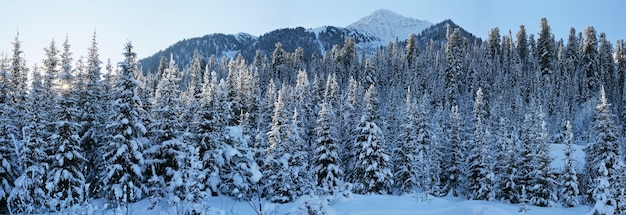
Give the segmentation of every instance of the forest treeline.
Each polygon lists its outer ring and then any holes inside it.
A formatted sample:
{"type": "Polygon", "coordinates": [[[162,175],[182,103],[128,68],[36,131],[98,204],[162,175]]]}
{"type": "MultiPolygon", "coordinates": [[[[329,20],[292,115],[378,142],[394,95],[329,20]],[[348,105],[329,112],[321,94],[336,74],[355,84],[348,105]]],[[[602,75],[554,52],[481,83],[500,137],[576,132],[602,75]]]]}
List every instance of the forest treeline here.
{"type": "Polygon", "coordinates": [[[240,56],[221,60],[195,52],[190,62],[178,62],[164,57],[155,73],[143,73],[129,41],[124,47],[124,61],[116,65],[100,61],[95,32],[87,56],[74,59],[68,38],[59,48],[53,40],[45,50],[46,56],[41,65],[28,68],[18,36],[11,55],[0,57],[0,198],[10,212],[30,214],[64,210],[102,198],[119,208],[130,210],[129,203],[149,198],[154,208],[161,204],[172,204],[185,213],[202,213],[198,207],[209,195],[222,195],[249,202],[261,214],[261,202],[288,203],[304,195],[396,194],[420,193],[437,196],[462,196],[466,198],[545,207],[570,207],[589,204],[599,214],[626,213],[624,155],[626,149],[623,143],[626,114],[626,54],[623,39],[614,45],[591,26],[578,33],[572,28],[566,41],[555,39],[546,19],[541,19],[541,30],[536,37],[521,26],[514,36],[510,30],[502,36],[497,28],[492,29],[486,41],[468,41],[455,29],[448,27],[445,45],[432,41],[419,50],[413,34],[404,42],[390,43],[373,53],[359,53],[354,39],[349,38],[326,53],[314,52],[307,61],[302,48],[287,53],[278,42],[271,56],[258,52],[252,63],[240,56]],[[553,143],[566,144],[564,168],[553,169],[550,148],[553,143]],[[573,145],[585,145],[585,163],[579,167],[573,156],[573,145]]]}

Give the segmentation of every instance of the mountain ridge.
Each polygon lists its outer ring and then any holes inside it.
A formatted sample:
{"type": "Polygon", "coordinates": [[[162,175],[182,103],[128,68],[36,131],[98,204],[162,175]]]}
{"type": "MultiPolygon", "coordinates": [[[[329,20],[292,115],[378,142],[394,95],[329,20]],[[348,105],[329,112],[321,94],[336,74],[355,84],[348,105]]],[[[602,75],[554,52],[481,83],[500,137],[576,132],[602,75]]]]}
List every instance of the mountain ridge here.
{"type": "MultiPolygon", "coordinates": [[[[294,28],[283,28],[270,31],[258,37],[247,33],[228,34],[218,33],[209,34],[199,37],[184,39],[168,47],[140,60],[144,72],[156,71],[161,57],[167,57],[171,54],[181,67],[190,62],[195,48],[203,58],[207,59],[214,54],[217,59],[231,59],[240,54],[248,61],[252,61],[258,49],[264,55],[271,55],[277,42],[281,42],[284,51],[292,52],[299,47],[304,49],[304,60],[309,61],[314,52],[320,57],[324,53],[332,50],[336,44],[341,49],[346,38],[350,37],[354,38],[359,52],[370,54],[374,53],[377,49],[397,40],[402,43],[407,39],[410,33],[417,35],[418,46],[424,47],[431,40],[438,43],[446,43],[445,31],[440,30],[441,26],[461,27],[448,20],[433,25],[426,21],[405,17],[388,10],[382,9],[376,11],[370,15],[360,19],[346,27],[326,26],[315,28],[298,27],[294,28]],[[392,26],[406,25],[402,28],[392,26]],[[424,28],[427,23],[431,25],[424,28]],[[394,28],[399,30],[393,32],[394,28]]],[[[462,29],[463,35],[470,41],[481,40],[472,34],[462,29]]]]}

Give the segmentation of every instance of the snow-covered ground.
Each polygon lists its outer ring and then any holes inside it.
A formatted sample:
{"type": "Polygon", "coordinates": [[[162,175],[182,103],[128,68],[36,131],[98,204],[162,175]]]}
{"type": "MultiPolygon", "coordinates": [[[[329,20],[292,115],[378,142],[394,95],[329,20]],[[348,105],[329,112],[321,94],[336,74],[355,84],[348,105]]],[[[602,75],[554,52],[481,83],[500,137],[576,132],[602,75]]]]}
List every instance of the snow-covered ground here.
{"type": "MultiPolygon", "coordinates": [[[[411,214],[420,215],[510,215],[520,214],[519,210],[520,206],[497,202],[475,201],[449,197],[439,198],[426,198],[414,195],[395,196],[391,195],[353,195],[349,197],[343,197],[324,207],[327,215],[407,215],[411,214]]],[[[211,214],[234,215],[253,215],[257,214],[248,202],[237,202],[225,197],[211,197],[203,207],[211,214]]],[[[313,208],[320,208],[320,200],[316,197],[303,197],[294,203],[280,205],[270,204],[262,204],[267,214],[308,214],[304,203],[308,201],[313,208]]],[[[545,208],[530,206],[527,214],[542,215],[559,215],[586,214],[589,210],[589,206],[580,206],[573,208],[545,208]]],[[[131,214],[154,215],[177,214],[175,207],[158,207],[152,210],[148,209],[150,205],[148,199],[131,205],[131,214]]],[[[94,200],[94,208],[89,210],[75,210],[75,214],[115,214],[114,210],[109,209],[103,210],[103,202],[94,200]]]]}
{"type": "MultiPolygon", "coordinates": [[[[565,153],[564,155],[565,144],[552,144],[551,147],[550,154],[553,159],[552,164],[551,162],[551,167],[558,172],[562,171],[565,164],[565,153]]],[[[573,145],[574,152],[573,153],[574,162],[574,166],[578,172],[582,172],[582,169],[584,164],[585,154],[583,150],[586,146],[577,145],[573,145]]]]}
{"type": "MultiPolygon", "coordinates": [[[[273,214],[277,215],[290,214],[308,214],[305,208],[307,204],[316,209],[323,208],[328,215],[406,215],[410,214],[423,215],[453,215],[457,214],[468,215],[498,215],[521,214],[519,211],[520,205],[515,205],[494,201],[474,201],[461,198],[446,197],[442,198],[427,197],[417,194],[400,196],[388,195],[362,195],[352,194],[348,197],[336,197],[329,202],[326,197],[323,201],[318,197],[304,196],[293,203],[285,204],[276,204],[262,203],[264,214],[273,214]]],[[[257,213],[249,202],[239,202],[226,197],[211,197],[201,206],[196,207],[211,214],[230,215],[256,215],[257,213]]],[[[150,211],[150,200],[144,200],[131,205],[131,214],[154,215],[177,214],[176,207],[170,206],[165,202],[150,211]]],[[[527,214],[542,215],[555,215],[586,214],[590,211],[590,206],[580,206],[573,208],[544,208],[531,206],[527,214]]],[[[94,200],[87,206],[76,207],[73,211],[67,211],[59,214],[116,214],[116,210],[105,204],[103,200],[94,200]]],[[[565,144],[552,144],[551,153],[553,159],[552,166],[557,172],[563,169],[565,144]]],[[[583,146],[574,145],[575,167],[580,170],[584,161],[583,146]]],[[[230,127],[229,135],[235,137],[241,137],[241,130],[236,127],[230,127]]],[[[127,210],[118,211],[123,213],[127,210]]]]}

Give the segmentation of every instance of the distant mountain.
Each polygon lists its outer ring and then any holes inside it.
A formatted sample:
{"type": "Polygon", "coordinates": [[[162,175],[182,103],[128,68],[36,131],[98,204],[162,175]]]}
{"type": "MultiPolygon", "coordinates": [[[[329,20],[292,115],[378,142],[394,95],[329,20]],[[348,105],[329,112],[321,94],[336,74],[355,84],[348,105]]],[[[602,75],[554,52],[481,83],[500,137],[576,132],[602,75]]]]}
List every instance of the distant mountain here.
{"type": "Polygon", "coordinates": [[[425,47],[431,40],[435,42],[435,48],[439,48],[447,43],[447,39],[446,35],[448,26],[452,29],[459,28],[461,36],[466,38],[470,46],[475,42],[477,42],[479,46],[482,42],[481,38],[479,38],[464,29],[449,19],[448,19],[436,24],[435,24],[424,30],[416,36],[416,41],[419,47],[425,47]]]}
{"type": "Polygon", "coordinates": [[[347,26],[348,29],[352,29],[359,32],[364,32],[380,39],[380,40],[385,46],[387,42],[398,40],[404,40],[412,33],[416,34],[433,25],[433,23],[426,21],[413,18],[405,17],[391,11],[384,9],[380,9],[369,15],[360,19],[357,21],[347,26]]]}
{"type": "MultiPolygon", "coordinates": [[[[156,53],[149,57],[139,60],[144,71],[156,71],[162,56],[168,57],[172,55],[179,66],[187,65],[191,60],[194,50],[198,49],[200,55],[207,59],[213,54],[219,59],[224,57],[228,59],[240,54],[249,62],[253,60],[257,50],[266,55],[271,55],[277,42],[281,42],[285,51],[292,52],[299,47],[303,47],[305,60],[308,61],[315,51],[320,56],[325,52],[332,50],[334,45],[342,47],[346,38],[350,37],[354,38],[360,52],[372,53],[378,48],[396,40],[403,43],[411,32],[417,35],[418,46],[424,47],[431,40],[436,41],[436,47],[446,43],[446,30],[448,25],[454,28],[460,27],[450,20],[446,20],[433,26],[430,22],[402,16],[387,10],[378,10],[370,15],[360,19],[346,27],[327,26],[311,29],[307,29],[300,27],[279,29],[269,32],[258,37],[245,33],[230,35],[217,33],[195,38],[185,39],[174,44],[167,48],[156,53]]],[[[477,40],[481,42],[479,38],[461,28],[462,35],[466,37],[470,43],[477,40]]]]}

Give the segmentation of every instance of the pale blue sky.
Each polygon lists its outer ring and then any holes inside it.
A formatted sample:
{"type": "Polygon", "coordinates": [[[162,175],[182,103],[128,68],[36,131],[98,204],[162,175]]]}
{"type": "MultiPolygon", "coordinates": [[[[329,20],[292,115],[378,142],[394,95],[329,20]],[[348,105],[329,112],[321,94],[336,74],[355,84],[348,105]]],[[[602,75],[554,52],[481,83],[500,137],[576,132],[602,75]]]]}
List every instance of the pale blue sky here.
{"type": "Polygon", "coordinates": [[[469,31],[484,39],[492,27],[499,27],[502,35],[511,29],[514,35],[521,24],[526,25],[528,33],[537,34],[541,17],[546,17],[552,29],[552,33],[558,38],[567,37],[570,27],[575,27],[579,32],[589,25],[595,26],[598,32],[606,32],[610,41],[614,43],[615,39],[626,39],[626,27],[625,23],[626,1],[618,0],[567,1],[535,0],[514,1],[496,0],[395,0],[373,1],[309,0],[233,0],[228,1],[186,0],[153,1],[145,0],[15,0],[0,2],[0,51],[9,54],[12,48],[11,44],[18,29],[29,66],[34,63],[41,64],[44,51],[52,38],[60,45],[68,33],[75,59],[85,54],[93,32],[97,31],[101,60],[105,62],[107,58],[112,58],[115,62],[120,60],[123,45],[128,39],[132,41],[140,58],[148,56],[182,39],[201,36],[213,33],[232,33],[245,32],[258,36],[269,31],[280,28],[302,26],[306,28],[313,28],[326,25],[345,26],[381,8],[393,11],[401,15],[430,21],[436,23],[449,18],[469,31]]]}

